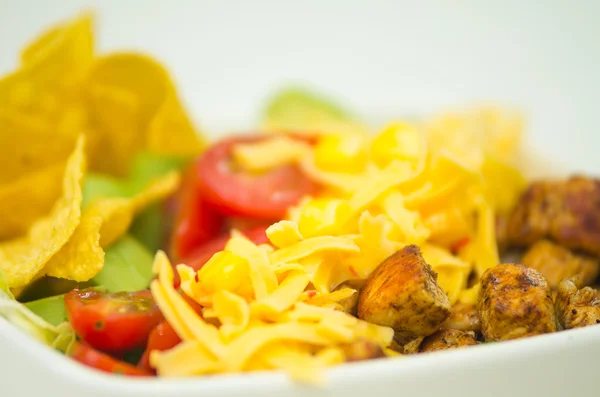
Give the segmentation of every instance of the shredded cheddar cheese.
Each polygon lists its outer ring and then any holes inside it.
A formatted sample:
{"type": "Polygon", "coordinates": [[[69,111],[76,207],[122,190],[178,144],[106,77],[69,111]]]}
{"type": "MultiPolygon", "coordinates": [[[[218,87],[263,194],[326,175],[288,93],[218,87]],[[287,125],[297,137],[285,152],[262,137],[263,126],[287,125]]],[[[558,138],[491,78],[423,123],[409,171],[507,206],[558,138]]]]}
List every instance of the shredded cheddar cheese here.
{"type": "Polygon", "coordinates": [[[522,175],[511,165],[521,124],[513,116],[487,110],[480,112],[437,116],[421,125],[400,121],[389,124],[374,137],[356,131],[320,133],[315,147],[281,136],[265,143],[240,145],[234,150],[235,160],[251,171],[262,171],[285,164],[295,163],[309,176],[324,186],[321,195],[305,198],[289,211],[288,218],[271,225],[266,232],[271,244],[258,246],[234,231],[224,250],[216,254],[197,272],[183,264],[176,267],[182,282],[180,292],[173,288],[173,271],[164,253],[156,256],[155,271],[159,278],[152,283],[153,294],[164,315],[184,342],[170,351],[152,353],[151,362],[160,375],[173,376],[283,368],[296,380],[315,383],[322,382],[322,368],[346,361],[343,344],[366,340],[377,343],[388,357],[400,355],[389,348],[393,335],[393,329],[366,323],[344,312],[340,302],[358,293],[355,289],[342,286],[345,281],[367,278],[384,259],[408,244],[419,244],[424,259],[437,274],[437,281],[452,302],[474,303],[479,293],[479,284],[468,285],[470,274],[479,275],[499,262],[495,233],[495,213],[504,211],[514,204],[523,185],[522,175]],[[201,314],[194,311],[182,295],[202,304],[201,314]],[[490,146],[489,139],[499,144],[490,146]],[[505,177],[507,184],[499,187],[505,177]]]}
{"type": "MultiPolygon", "coordinates": [[[[275,267],[266,255],[262,258],[264,267],[269,271],[256,271],[256,279],[262,279],[261,286],[273,283],[274,289],[254,289],[251,297],[247,298],[220,287],[219,276],[213,272],[220,272],[225,278],[227,272],[242,271],[242,277],[251,278],[248,272],[239,267],[231,269],[225,266],[212,270],[211,278],[205,280],[199,271],[197,280],[190,275],[194,272],[185,265],[177,265],[183,293],[206,303],[201,315],[196,312],[173,286],[173,270],[165,254],[159,251],[155,259],[154,270],[159,278],[152,282],[151,288],[157,303],[177,334],[182,338],[183,343],[172,349],[164,352],[153,352],[149,360],[161,376],[178,376],[219,372],[232,372],[253,369],[266,369],[272,367],[286,369],[301,379],[315,381],[314,377],[303,378],[294,360],[281,359],[285,354],[273,353],[272,345],[285,349],[288,343],[293,342],[297,352],[323,366],[312,354],[340,343],[369,339],[383,347],[391,343],[393,331],[389,328],[366,324],[346,313],[313,305],[324,302],[331,302],[349,296],[350,290],[323,297],[319,300],[300,302],[309,281],[309,275],[302,269],[289,271],[281,282],[271,278],[275,267]],[[207,292],[195,287],[212,281],[211,298],[205,300],[207,292]],[[205,318],[219,319],[219,328],[208,322],[205,318]]],[[[234,241],[244,237],[233,237],[226,249],[234,249],[248,262],[255,261],[260,249],[250,241],[234,241]]]]}
{"type": "Polygon", "coordinates": [[[306,143],[284,136],[276,136],[274,138],[255,143],[246,143],[236,145],[233,150],[233,156],[235,161],[246,170],[255,172],[259,172],[274,168],[278,166],[295,163],[299,160],[305,157],[310,150],[310,146],[306,143]]]}

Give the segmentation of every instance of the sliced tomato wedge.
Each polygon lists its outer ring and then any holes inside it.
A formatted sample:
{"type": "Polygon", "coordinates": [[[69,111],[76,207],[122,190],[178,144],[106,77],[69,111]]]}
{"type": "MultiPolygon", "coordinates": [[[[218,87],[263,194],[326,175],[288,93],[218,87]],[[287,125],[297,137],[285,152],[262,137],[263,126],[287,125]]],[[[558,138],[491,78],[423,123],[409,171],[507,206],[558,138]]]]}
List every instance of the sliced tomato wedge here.
{"type": "Polygon", "coordinates": [[[138,368],[125,362],[116,359],[104,353],[100,352],[85,344],[77,342],[73,347],[70,353],[70,356],[84,365],[106,372],[116,374],[134,376],[153,376],[152,372],[146,370],[142,368],[138,368]]]}
{"type": "Polygon", "coordinates": [[[152,331],[149,337],[147,346],[137,366],[139,368],[150,372],[154,371],[149,362],[150,352],[155,350],[160,351],[171,349],[181,342],[181,340],[169,323],[166,321],[161,321],[152,331]]]}
{"type": "Polygon", "coordinates": [[[153,299],[150,291],[107,293],[90,290],[79,290],[75,289],[65,295],[65,304],[68,316],[73,328],[77,335],[91,346],[97,349],[113,352],[122,352],[144,346],[152,329],[163,319],[162,314],[153,299]]]}
{"type": "Polygon", "coordinates": [[[303,196],[313,194],[317,191],[318,185],[306,176],[297,165],[284,165],[260,174],[252,173],[235,166],[232,156],[232,150],[236,144],[258,142],[272,138],[269,136],[240,136],[220,141],[207,150],[199,159],[196,164],[196,168],[203,198],[212,206],[224,215],[276,221],[284,218],[289,207],[295,205],[303,196]]]}
{"type": "Polygon", "coordinates": [[[185,174],[178,193],[173,204],[174,218],[174,223],[171,234],[170,254],[174,260],[189,255],[191,251],[206,242],[219,235],[222,231],[224,220],[223,216],[221,215],[204,200],[201,194],[199,186],[198,175],[193,166],[185,174]]]}
{"type": "MultiPolygon", "coordinates": [[[[187,257],[182,259],[182,263],[183,263],[191,267],[195,270],[200,270],[209,259],[216,253],[223,250],[230,237],[229,232],[227,234],[209,241],[196,249],[187,257]]],[[[242,232],[245,236],[256,244],[261,244],[268,243],[269,241],[265,233],[268,226],[259,226],[246,230],[242,232]]]]}

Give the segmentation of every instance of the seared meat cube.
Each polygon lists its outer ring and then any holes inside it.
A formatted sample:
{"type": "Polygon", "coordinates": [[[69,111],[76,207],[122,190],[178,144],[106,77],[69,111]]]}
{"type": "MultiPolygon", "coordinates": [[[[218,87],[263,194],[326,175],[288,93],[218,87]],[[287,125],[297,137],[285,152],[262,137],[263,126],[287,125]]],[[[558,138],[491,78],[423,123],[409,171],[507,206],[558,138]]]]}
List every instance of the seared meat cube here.
{"type": "Polygon", "coordinates": [[[457,303],[452,307],[450,315],[443,324],[442,327],[456,330],[480,332],[481,325],[476,305],[473,304],[457,303]]]}
{"type": "Polygon", "coordinates": [[[389,348],[395,351],[404,355],[415,354],[419,352],[421,344],[425,338],[424,336],[417,337],[407,342],[405,342],[403,337],[396,338],[396,334],[389,348]]]}
{"type": "Polygon", "coordinates": [[[350,288],[354,289],[358,292],[347,298],[343,299],[338,302],[344,309],[348,313],[354,316],[357,316],[358,302],[359,295],[362,288],[364,286],[365,280],[348,280],[337,287],[338,290],[344,288],[350,288]]]}
{"type": "Polygon", "coordinates": [[[561,326],[565,329],[583,327],[596,324],[600,324],[600,291],[594,289],[589,287],[580,288],[582,284],[580,278],[576,278],[568,280],[563,280],[560,284],[558,290],[558,294],[555,302],[557,317],[561,326]]]}
{"type": "Polygon", "coordinates": [[[437,275],[423,259],[417,246],[409,245],[395,253],[381,263],[370,275],[360,293],[358,305],[358,318],[375,324],[392,327],[395,331],[399,343],[405,343],[419,336],[427,336],[435,332],[449,315],[451,306],[448,298],[437,282],[437,275]]]}
{"type": "Polygon", "coordinates": [[[567,248],[582,250],[600,257],[600,181],[594,179],[577,176],[564,181],[552,182],[545,181],[532,183],[522,196],[519,203],[510,217],[507,230],[508,239],[513,245],[526,246],[545,238],[551,238],[567,248]]]}
{"type": "Polygon", "coordinates": [[[350,362],[355,361],[359,361],[377,358],[386,357],[381,347],[376,343],[372,341],[368,340],[359,340],[354,342],[346,344],[341,346],[346,356],[346,361],[350,362]]]}
{"type": "Polygon", "coordinates": [[[537,270],[518,264],[502,264],[489,269],[481,277],[481,291],[478,304],[478,309],[483,335],[486,341],[496,341],[513,339],[557,331],[556,320],[550,289],[545,279],[537,270]]]}
{"type": "Polygon", "coordinates": [[[519,202],[509,218],[506,228],[506,238],[510,244],[520,246],[527,246],[549,235],[552,227],[552,222],[560,209],[560,196],[557,192],[562,182],[557,182],[537,181],[532,183],[521,196],[519,202]]]}
{"type": "Polygon", "coordinates": [[[570,250],[547,240],[541,240],[533,245],[522,258],[522,264],[534,268],[544,275],[551,289],[556,289],[561,281],[566,278],[577,276],[581,277],[583,285],[589,285],[595,280],[599,273],[600,267],[600,263],[596,260],[585,256],[572,253],[570,250]]]}
{"type": "Polygon", "coordinates": [[[454,349],[467,346],[475,345],[478,343],[474,332],[470,331],[463,331],[451,329],[442,329],[431,335],[426,337],[421,346],[420,352],[429,352],[443,350],[454,349]]]}

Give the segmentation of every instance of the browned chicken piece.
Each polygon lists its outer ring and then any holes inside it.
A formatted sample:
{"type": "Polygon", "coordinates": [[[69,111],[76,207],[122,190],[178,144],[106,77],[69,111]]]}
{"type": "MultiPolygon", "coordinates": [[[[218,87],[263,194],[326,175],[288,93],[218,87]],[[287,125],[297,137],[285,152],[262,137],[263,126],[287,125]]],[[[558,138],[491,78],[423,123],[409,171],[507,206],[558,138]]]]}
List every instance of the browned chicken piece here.
{"type": "Polygon", "coordinates": [[[426,337],[421,345],[420,352],[428,352],[460,348],[466,346],[477,345],[477,340],[474,332],[470,331],[464,331],[452,329],[442,329],[431,335],[426,337]]]}
{"type": "Polygon", "coordinates": [[[582,285],[581,280],[577,277],[573,279],[563,280],[559,285],[557,297],[555,302],[557,317],[561,326],[565,329],[583,327],[591,325],[600,324],[600,291],[589,287],[579,289],[582,285]]]}
{"type": "Polygon", "coordinates": [[[382,262],[372,273],[367,280],[359,296],[358,309],[358,317],[363,320],[380,325],[392,327],[396,332],[398,342],[402,344],[420,336],[427,336],[435,332],[449,315],[451,306],[448,298],[437,282],[437,275],[423,259],[417,246],[409,245],[398,251],[382,262]]]}
{"type": "Polygon", "coordinates": [[[344,288],[351,288],[356,290],[358,292],[347,298],[343,299],[338,302],[343,308],[346,312],[354,316],[357,316],[358,302],[359,295],[362,288],[364,286],[365,280],[349,280],[337,286],[337,290],[344,288]]]}
{"type": "Polygon", "coordinates": [[[419,352],[421,344],[426,337],[422,336],[421,337],[417,337],[407,342],[402,342],[404,341],[399,342],[394,338],[389,348],[395,351],[404,355],[415,354],[419,352]]]}
{"type": "Polygon", "coordinates": [[[450,315],[443,324],[442,327],[445,328],[458,330],[479,332],[481,328],[481,325],[476,305],[472,304],[467,304],[458,302],[452,307],[450,315]]]}
{"type": "Polygon", "coordinates": [[[524,337],[557,331],[556,318],[549,287],[544,277],[535,269],[519,264],[502,264],[489,269],[481,277],[481,290],[478,303],[478,311],[481,323],[482,333],[486,341],[499,341],[524,337]]]}
{"type": "Polygon", "coordinates": [[[544,275],[551,289],[556,289],[561,281],[566,278],[577,276],[581,277],[583,285],[590,285],[597,277],[600,270],[600,262],[592,258],[586,256],[573,253],[568,249],[547,240],[541,240],[530,247],[522,259],[522,264],[534,268],[544,275]]]}
{"type": "Polygon", "coordinates": [[[370,340],[359,340],[354,342],[342,345],[341,347],[346,357],[346,361],[350,362],[355,361],[359,361],[378,358],[385,357],[383,349],[376,343],[370,340]]]}
{"type": "Polygon", "coordinates": [[[574,176],[565,181],[541,181],[532,183],[524,193],[509,220],[507,228],[507,237],[511,244],[521,246],[528,246],[541,239],[549,238],[568,248],[586,251],[596,256],[600,256],[600,180],[578,176],[574,176]]]}

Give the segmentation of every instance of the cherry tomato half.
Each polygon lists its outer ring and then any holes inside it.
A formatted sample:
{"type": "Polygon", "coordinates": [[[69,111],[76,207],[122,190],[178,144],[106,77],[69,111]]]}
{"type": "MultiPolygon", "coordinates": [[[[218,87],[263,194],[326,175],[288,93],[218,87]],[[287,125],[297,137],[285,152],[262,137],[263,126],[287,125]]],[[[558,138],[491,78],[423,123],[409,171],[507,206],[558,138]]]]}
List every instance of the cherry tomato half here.
{"type": "MultiPolygon", "coordinates": [[[[192,252],[188,257],[183,259],[182,262],[197,271],[217,252],[222,251],[225,247],[230,237],[230,233],[214,239],[202,245],[192,252]]],[[[265,232],[268,226],[259,226],[242,232],[245,236],[256,244],[261,244],[269,242],[265,232]]]]}
{"type": "Polygon", "coordinates": [[[312,194],[317,190],[317,185],[303,173],[297,165],[284,165],[260,174],[252,173],[235,167],[232,157],[232,150],[236,144],[258,142],[269,138],[269,136],[247,136],[231,138],[218,142],[206,151],[196,163],[198,178],[203,196],[208,203],[225,215],[277,221],[285,217],[288,208],[296,204],[303,196],[312,194]]]}
{"type": "Polygon", "coordinates": [[[201,194],[195,169],[192,167],[187,171],[181,184],[178,194],[175,199],[174,212],[174,225],[172,229],[170,252],[172,257],[176,260],[187,255],[195,248],[217,236],[221,233],[224,221],[223,217],[206,203],[201,194]]]}
{"type": "Polygon", "coordinates": [[[162,320],[162,314],[153,299],[150,291],[107,293],[90,290],[79,290],[75,289],[64,296],[67,313],[73,328],[77,335],[91,346],[97,349],[114,352],[120,352],[137,348],[144,346],[152,329],[162,320]]]}
{"type": "Polygon", "coordinates": [[[83,343],[75,343],[70,353],[70,356],[81,363],[85,365],[105,372],[124,375],[137,376],[152,376],[152,373],[142,368],[138,368],[122,361],[115,359],[104,353],[98,351],[83,343]]]}
{"type": "Polygon", "coordinates": [[[152,331],[149,337],[147,346],[137,366],[137,367],[151,372],[154,371],[149,362],[150,352],[154,350],[162,351],[167,350],[172,348],[181,342],[181,340],[167,321],[161,321],[152,331]]]}

